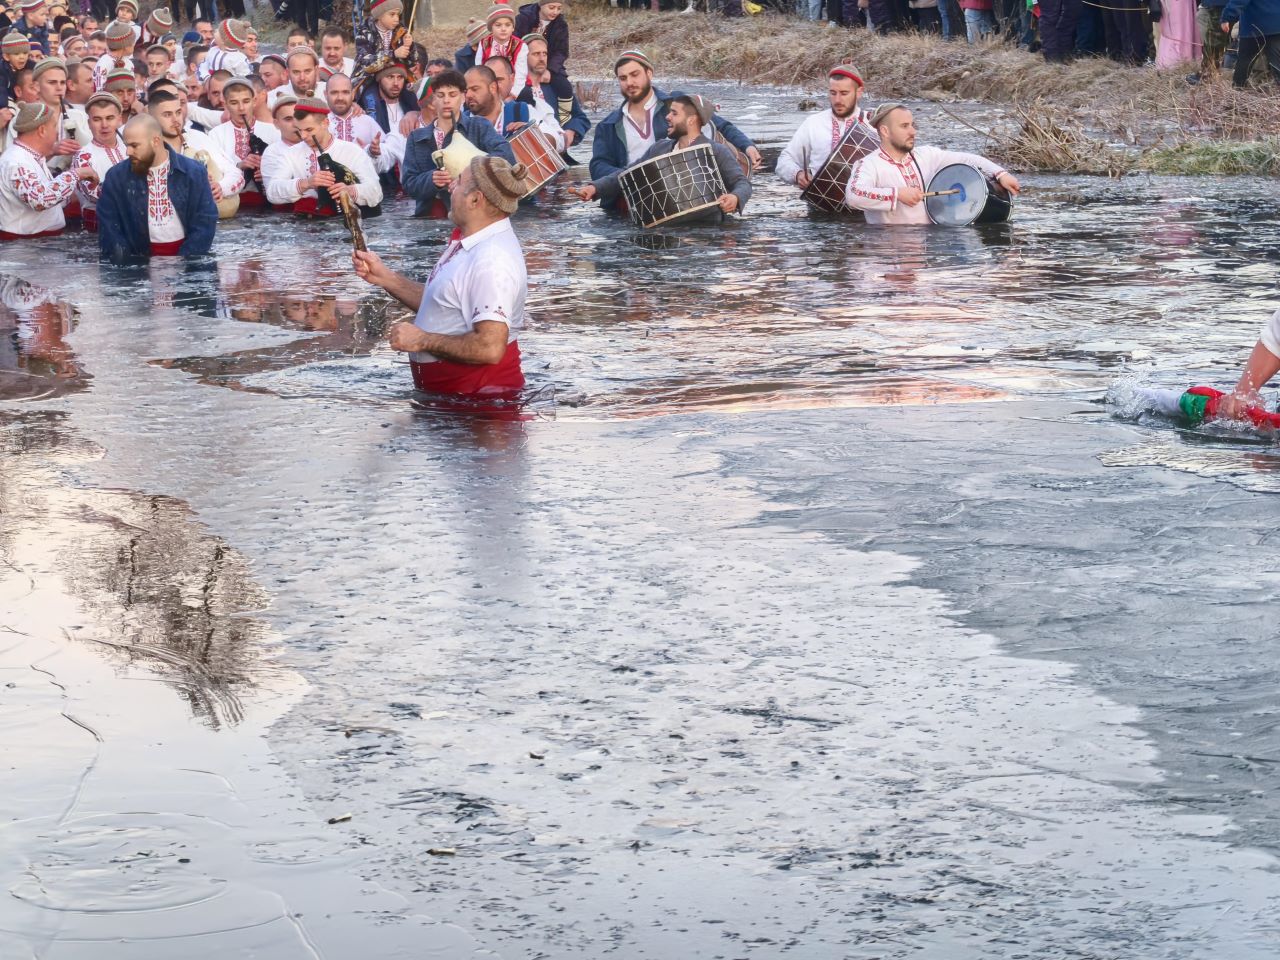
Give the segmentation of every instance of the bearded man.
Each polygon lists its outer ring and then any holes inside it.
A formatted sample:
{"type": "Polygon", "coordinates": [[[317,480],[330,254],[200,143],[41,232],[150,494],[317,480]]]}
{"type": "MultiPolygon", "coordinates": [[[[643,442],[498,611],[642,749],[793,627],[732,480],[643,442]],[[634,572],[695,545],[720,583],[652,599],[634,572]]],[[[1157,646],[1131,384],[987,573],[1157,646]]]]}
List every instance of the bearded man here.
{"type": "Polygon", "coordinates": [[[97,209],[100,250],[103,257],[116,263],[154,256],[198,256],[210,251],[219,218],[205,167],[199,162],[184,156],[167,144],[157,120],[145,114],[132,119],[124,126],[123,136],[129,160],[110,169],[104,179],[97,209]]]}

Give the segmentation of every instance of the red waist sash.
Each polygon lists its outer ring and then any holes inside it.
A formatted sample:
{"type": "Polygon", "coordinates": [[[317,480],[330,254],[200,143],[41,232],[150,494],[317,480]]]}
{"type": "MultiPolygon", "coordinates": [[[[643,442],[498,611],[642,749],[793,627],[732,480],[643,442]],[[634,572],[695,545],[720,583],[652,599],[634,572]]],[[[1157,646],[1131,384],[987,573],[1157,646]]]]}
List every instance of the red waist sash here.
{"type": "Polygon", "coordinates": [[[83,226],[87,231],[96,232],[98,227],[98,222],[96,212],[96,208],[87,207],[82,209],[82,213],[81,217],[83,226]]]}
{"type": "Polygon", "coordinates": [[[318,217],[330,217],[337,216],[339,211],[335,208],[320,210],[317,199],[313,197],[304,197],[293,205],[293,213],[318,217]]]}
{"type": "Polygon", "coordinates": [[[2,230],[0,230],[0,240],[7,241],[35,239],[33,238],[60,236],[63,232],[63,228],[53,230],[43,231],[31,234],[17,234],[2,230]]]}
{"type": "Polygon", "coordinates": [[[514,394],[523,388],[525,381],[522,373],[518,341],[513,341],[508,344],[501,360],[495,364],[475,365],[443,360],[423,363],[410,361],[415,388],[426,392],[463,395],[491,396],[501,394],[514,394]]]}
{"type": "Polygon", "coordinates": [[[185,238],[181,240],[166,242],[158,242],[152,241],[150,245],[151,256],[178,256],[185,238]]]}
{"type": "Polygon", "coordinates": [[[239,194],[240,198],[240,204],[242,208],[263,208],[268,206],[265,196],[256,190],[245,189],[239,194]]]}
{"type": "Polygon", "coordinates": [[[67,219],[75,219],[81,217],[81,205],[79,199],[74,196],[64,205],[64,217],[67,219]]]}

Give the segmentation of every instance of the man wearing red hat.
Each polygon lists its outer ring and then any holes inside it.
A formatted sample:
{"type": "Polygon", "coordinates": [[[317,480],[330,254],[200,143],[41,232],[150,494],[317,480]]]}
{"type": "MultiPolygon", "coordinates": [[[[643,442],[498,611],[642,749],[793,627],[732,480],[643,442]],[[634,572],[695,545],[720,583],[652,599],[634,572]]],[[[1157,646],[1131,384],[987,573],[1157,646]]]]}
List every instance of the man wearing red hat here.
{"type": "Polygon", "coordinates": [[[292,204],[294,212],[318,216],[331,216],[340,213],[337,203],[340,194],[346,193],[368,215],[379,213],[383,194],[378,175],[369,156],[358,144],[337,140],[328,126],[328,107],[324,100],[306,97],[295,104],[301,143],[285,152],[283,168],[267,182],[267,197],[274,204],[292,204]],[[332,171],[336,168],[349,175],[340,180],[332,171]]]}
{"type": "Polygon", "coordinates": [[[864,86],[861,76],[850,65],[838,65],[829,72],[828,83],[829,109],[809,117],[803,122],[780,155],[775,168],[779,180],[806,189],[830,156],[836,146],[852,127],[861,124],[870,138],[876,136],[869,125],[869,114],[859,106],[864,86]]]}
{"type": "MultiPolygon", "coordinates": [[[[262,156],[261,163],[255,177],[264,194],[266,194],[266,185],[270,180],[284,175],[287,151],[301,142],[300,138],[295,110],[298,98],[287,94],[277,98],[272,108],[273,125],[279,134],[279,139],[268,145],[262,156]]],[[[292,204],[280,205],[272,204],[272,209],[286,211],[292,209],[292,204]]]]}

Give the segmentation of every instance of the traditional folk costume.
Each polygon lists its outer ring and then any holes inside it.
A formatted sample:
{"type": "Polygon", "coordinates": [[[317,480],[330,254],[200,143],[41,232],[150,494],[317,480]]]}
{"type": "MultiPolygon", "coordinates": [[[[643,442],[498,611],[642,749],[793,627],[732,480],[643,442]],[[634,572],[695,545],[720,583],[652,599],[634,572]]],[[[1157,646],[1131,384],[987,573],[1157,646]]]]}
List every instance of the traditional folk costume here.
{"type": "Polygon", "coordinates": [[[46,6],[46,0],[24,0],[18,7],[21,14],[12,24],[11,29],[28,37],[31,43],[32,53],[38,52],[47,58],[51,53],[49,24],[37,28],[28,23],[26,17],[27,13],[35,13],[42,7],[46,6]]]}
{"type": "Polygon", "coordinates": [[[331,112],[329,116],[329,128],[336,138],[343,141],[356,144],[367,150],[376,138],[384,136],[384,132],[373,118],[366,113],[356,114],[353,110],[343,117],[331,112]]]}
{"type": "Polygon", "coordinates": [[[407,26],[402,24],[386,31],[378,25],[378,19],[393,12],[403,13],[403,0],[373,0],[368,16],[355,32],[356,56],[354,60],[354,68],[362,78],[372,78],[376,73],[380,64],[396,63],[402,65],[409,76],[416,78],[426,69],[420,53],[421,48],[413,42],[407,26]],[[408,57],[403,59],[396,57],[394,51],[405,44],[411,49],[408,57]]]}
{"type": "Polygon", "coordinates": [[[262,157],[269,146],[280,140],[280,132],[274,125],[255,120],[250,126],[242,126],[228,121],[213,128],[210,132],[210,138],[223,154],[233,158],[240,170],[245,182],[239,193],[241,207],[260,208],[267,205],[264,189],[249,169],[239,165],[249,156],[255,154],[262,157]]]}
{"type": "Polygon", "coordinates": [[[434,183],[433,175],[437,168],[434,158],[434,153],[447,147],[457,131],[475,147],[489,155],[503,158],[513,165],[517,161],[509,143],[497,133],[487,120],[465,113],[448,132],[439,129],[434,121],[426,127],[414,131],[408,136],[401,168],[402,189],[417,201],[415,215],[439,219],[447,217],[450,198],[447,188],[440,188],[434,183]]]}
{"type": "MultiPolygon", "coordinates": [[[[59,235],[65,227],[64,205],[75,195],[76,176],[70,171],[55,175],[50,171],[45,158],[25,143],[14,139],[0,156],[0,239],[7,240],[59,235]]],[[[18,134],[30,132],[47,123],[53,112],[46,103],[23,104],[16,119],[18,134]]]]}
{"type": "Polygon", "coordinates": [[[836,117],[832,110],[828,109],[806,119],[797,130],[778,158],[775,171],[779,179],[786,183],[795,185],[798,174],[805,172],[811,180],[827,161],[840,141],[854,125],[861,124],[872,138],[876,136],[869,123],[870,113],[857,108],[852,115],[843,119],[836,117]]]}
{"type": "MultiPolygon", "coordinates": [[[[104,145],[93,139],[75,155],[74,167],[90,166],[98,176],[98,181],[82,180],[77,183],[77,192],[80,203],[82,223],[87,230],[96,231],[97,227],[96,207],[107,172],[117,164],[127,159],[126,149],[122,138],[117,131],[114,142],[104,145]]],[[[112,94],[98,93],[91,96],[85,107],[98,103],[112,103],[119,107],[119,102],[112,94]]]]}
{"type": "Polygon", "coordinates": [[[237,77],[246,78],[252,74],[252,66],[244,52],[244,48],[249,38],[249,27],[246,22],[235,20],[224,20],[219,24],[215,34],[215,46],[211,48],[198,69],[198,78],[204,83],[213,72],[225,70],[237,77]]]}
{"type": "MultiPolygon", "coordinates": [[[[266,183],[267,198],[275,205],[291,205],[294,212],[314,216],[333,216],[341,213],[325,189],[323,196],[315,187],[299,194],[296,182],[312,177],[328,164],[323,157],[345,168],[355,179],[355,203],[370,216],[380,212],[383,192],[378,173],[366,151],[358,145],[334,138],[326,149],[318,152],[310,143],[302,142],[284,150],[279,170],[273,168],[271,177],[266,183]]],[[[316,99],[303,99],[294,109],[301,113],[328,114],[327,104],[316,99]]]]}
{"type": "Polygon", "coordinates": [[[117,21],[109,25],[105,31],[108,53],[100,58],[95,64],[92,73],[93,88],[96,92],[105,89],[109,74],[116,70],[127,70],[132,78],[133,72],[132,52],[134,43],[133,35],[128,25],[117,21]]]}
{"type": "Polygon", "coordinates": [[[520,90],[517,99],[528,104],[540,114],[540,108],[536,105],[541,104],[554,112],[555,119],[563,131],[569,131],[576,134],[576,143],[581,143],[590,129],[592,123],[575,96],[559,99],[553,83],[542,83],[530,79],[526,86],[520,90]]]}
{"type": "Polygon", "coordinates": [[[910,207],[899,204],[897,199],[899,188],[913,187],[925,192],[931,180],[942,168],[952,164],[964,163],[974,166],[986,176],[994,178],[1005,172],[1003,168],[976,154],[946,150],[928,146],[918,146],[901,162],[894,160],[881,149],[863,158],[855,166],[846,191],[846,205],[851,208],[864,211],[867,223],[881,225],[926,224],[930,222],[924,201],[910,207]]]}
{"type": "MultiPolygon", "coordinates": [[[[414,322],[421,330],[442,335],[466,335],[480,322],[495,321],[507,325],[507,349],[498,364],[464,364],[441,359],[429,353],[411,353],[411,366],[415,388],[429,392],[484,396],[512,395],[524,386],[517,335],[523,323],[527,283],[525,257],[508,218],[504,218],[465,238],[450,241],[428,278],[414,322]]],[[[508,195],[501,197],[505,211],[513,211],[523,187],[507,175],[508,183],[479,182],[487,198],[495,190],[505,188],[508,195]]]]}
{"type": "Polygon", "coordinates": [[[115,263],[150,256],[196,256],[209,252],[215,235],[218,215],[204,166],[176,152],[165,144],[166,160],[141,175],[134,172],[130,164],[117,165],[110,170],[103,184],[98,203],[99,242],[101,254],[115,263]]]}
{"type": "MultiPolygon", "coordinates": [[[[513,71],[513,90],[522,90],[528,83],[528,51],[522,40],[513,35],[504,44],[490,36],[481,41],[475,57],[476,65],[483,65],[490,58],[500,56],[504,57],[512,63],[513,71]]],[[[508,11],[503,11],[502,15],[508,15],[508,11]]]]}

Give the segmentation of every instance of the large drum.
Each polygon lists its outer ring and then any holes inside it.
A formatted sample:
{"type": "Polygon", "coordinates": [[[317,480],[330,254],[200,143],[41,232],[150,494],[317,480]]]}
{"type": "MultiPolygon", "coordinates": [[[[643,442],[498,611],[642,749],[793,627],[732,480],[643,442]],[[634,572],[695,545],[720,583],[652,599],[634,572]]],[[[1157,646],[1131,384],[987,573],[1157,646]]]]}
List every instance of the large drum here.
{"type": "Polygon", "coordinates": [[[976,223],[1000,223],[1010,220],[1013,199],[1009,193],[973,166],[964,163],[946,166],[936,173],[928,187],[928,193],[942,192],[946,195],[927,197],[925,201],[927,213],[933,223],[948,226],[966,226],[976,223]]]}
{"type": "Polygon", "coordinates": [[[815,210],[828,213],[851,212],[846,205],[846,193],[854,165],[863,158],[879,148],[880,142],[876,133],[860,123],[854,123],[841,139],[831,155],[815,175],[811,183],[802,192],[801,197],[815,210]]]}
{"type": "Polygon", "coordinates": [[[710,144],[697,144],[688,148],[652,158],[628,168],[619,175],[619,183],[633,221],[640,227],[649,228],[676,221],[717,207],[719,197],[727,193],[710,144]]]}
{"type": "Polygon", "coordinates": [[[509,141],[517,160],[526,167],[525,183],[528,187],[524,196],[531,196],[541,190],[544,186],[568,167],[549,138],[534,126],[526,125],[510,136],[509,141]]]}

